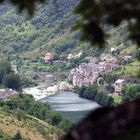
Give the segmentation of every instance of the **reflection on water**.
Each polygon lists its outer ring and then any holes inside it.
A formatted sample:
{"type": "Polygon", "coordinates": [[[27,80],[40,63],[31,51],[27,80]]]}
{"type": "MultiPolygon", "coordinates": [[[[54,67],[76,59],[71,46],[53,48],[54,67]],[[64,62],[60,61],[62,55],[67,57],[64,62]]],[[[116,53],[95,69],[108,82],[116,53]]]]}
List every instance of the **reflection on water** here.
{"type": "Polygon", "coordinates": [[[72,120],[73,122],[77,122],[78,121],[82,118],[88,113],[92,110],[93,110],[100,106],[95,102],[84,99],[79,97],[78,94],[76,94],[72,92],[61,92],[59,93],[49,97],[47,97],[41,100],[41,102],[48,102],[50,103],[53,110],[56,111],[60,112],[63,116],[68,118],[72,120]]]}

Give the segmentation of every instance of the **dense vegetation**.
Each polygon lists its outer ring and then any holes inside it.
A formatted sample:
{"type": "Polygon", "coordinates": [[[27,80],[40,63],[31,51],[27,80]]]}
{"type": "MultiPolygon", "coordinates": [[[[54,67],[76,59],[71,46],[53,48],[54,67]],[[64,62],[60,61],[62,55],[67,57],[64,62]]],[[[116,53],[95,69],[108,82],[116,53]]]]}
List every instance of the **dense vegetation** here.
{"type": "Polygon", "coordinates": [[[36,14],[32,19],[28,18],[27,15],[18,15],[15,10],[11,8],[11,6],[7,4],[1,5],[0,6],[1,15],[0,20],[0,28],[2,32],[1,33],[0,37],[1,41],[0,46],[2,51],[9,54],[12,53],[16,52],[20,52],[24,50],[32,50],[43,45],[46,44],[45,47],[39,49],[43,49],[42,51],[47,49],[46,47],[51,47],[52,45],[55,49],[55,45],[57,47],[56,51],[60,53],[61,51],[63,52],[67,50],[68,48],[73,47],[76,42],[73,39],[75,34],[71,34],[65,38],[65,34],[67,34],[71,25],[75,18],[72,14],[72,10],[74,5],[76,1],[74,0],[70,0],[65,3],[64,4],[62,0],[58,0],[55,6],[52,1],[49,1],[47,5],[46,3],[44,6],[40,5],[38,6],[36,14]],[[53,39],[54,39],[54,44],[53,41],[50,45],[45,43],[48,43],[53,39]],[[64,7],[60,5],[65,4],[64,7]],[[64,45],[68,47],[64,48],[64,45]]]}
{"type": "MultiPolygon", "coordinates": [[[[73,68],[78,66],[81,62],[85,62],[84,58],[87,54],[93,56],[97,56],[100,54],[99,50],[95,48],[91,50],[89,44],[81,45],[79,41],[80,32],[71,32],[70,28],[71,28],[77,17],[73,16],[72,13],[73,7],[77,1],[75,0],[68,0],[65,2],[62,0],[57,0],[53,5],[53,1],[49,0],[48,4],[44,6],[39,5],[37,8],[37,12],[34,18],[30,19],[26,15],[22,16],[15,14],[15,10],[11,9],[11,5],[6,6],[5,4],[0,6],[0,28],[1,32],[0,39],[0,56],[1,58],[5,57],[9,61],[15,62],[19,70],[21,70],[24,74],[24,70],[56,72],[66,71],[73,68]],[[76,52],[77,54],[81,49],[86,53],[80,58],[71,60],[70,64],[54,62],[46,64],[42,62],[42,58],[46,52],[50,52],[54,54],[56,60],[60,60],[64,61],[67,60],[67,54],[76,52]]],[[[28,116],[32,116],[48,122],[52,125],[55,126],[65,132],[72,126],[69,120],[64,119],[57,113],[52,112],[49,105],[37,102],[34,101],[32,97],[26,95],[20,94],[20,97],[14,97],[9,100],[0,102],[1,107],[8,112],[15,114],[19,120],[24,119],[28,116]]],[[[9,63],[5,62],[0,62],[0,81],[1,87],[6,87],[18,90],[24,85],[25,88],[32,84],[37,84],[23,77],[22,81],[17,74],[14,74],[10,67],[9,63]]],[[[76,92],[80,95],[78,96],[92,100],[93,100],[104,106],[114,106],[114,100],[103,88],[92,85],[87,87],[76,88],[76,92]]],[[[94,43],[100,43],[104,42],[103,37],[104,35],[97,23],[89,20],[90,21],[87,25],[80,24],[86,32],[86,39],[91,41],[94,43]],[[91,37],[90,32],[93,32],[91,37]],[[92,28],[94,25],[94,29],[92,28]]],[[[122,36],[126,35],[126,26],[123,25],[116,30],[113,30],[106,26],[104,27],[107,32],[109,31],[113,32],[113,35],[111,36],[111,40],[108,40],[108,44],[107,51],[113,44],[120,46],[120,44],[124,44],[128,47],[127,43],[128,41],[122,36]],[[118,36],[114,38],[114,32],[116,32],[118,36]],[[117,38],[122,37],[121,40],[117,38]]],[[[131,73],[133,74],[132,70],[127,63],[120,60],[122,66],[124,64],[126,66],[110,74],[104,76],[105,80],[111,85],[112,81],[114,82],[115,79],[122,75],[128,75],[131,73]]],[[[140,89],[138,85],[131,85],[124,88],[123,102],[131,100],[140,95],[140,89]]],[[[139,33],[131,34],[131,38],[139,43],[139,33]]],[[[82,12],[84,19],[90,12],[94,12],[92,10],[84,15],[83,8],[86,8],[92,4],[88,3],[86,6],[82,7],[82,12]]],[[[34,7],[27,5],[27,9],[30,14],[34,11],[34,7]]],[[[10,138],[0,131],[0,138],[8,139],[10,138]]],[[[12,139],[23,139],[19,132],[12,139]]],[[[132,27],[140,28],[137,22],[133,25],[128,27],[133,31],[132,27]]],[[[17,4],[24,9],[26,5],[18,2],[17,4]]],[[[94,4],[96,9],[100,11],[99,4],[94,4]]],[[[121,23],[122,19],[118,18],[120,19],[117,21],[117,25],[121,23]]],[[[117,56],[122,52],[113,53],[113,55],[117,56]]],[[[116,17],[116,15],[111,15],[111,20],[108,22],[112,22],[112,17],[116,17]]],[[[112,87],[110,86],[107,88],[112,92],[112,87]]],[[[77,13],[81,12],[79,8],[77,13]]],[[[132,17],[127,17],[130,19],[132,17]]],[[[139,52],[137,54],[139,57],[139,52]]],[[[59,132],[61,130],[56,130],[59,132]]]]}
{"type": "MultiPolygon", "coordinates": [[[[29,18],[26,14],[17,14],[16,10],[8,4],[0,4],[0,28],[1,32],[0,37],[1,42],[0,43],[0,57],[8,59],[16,64],[19,71],[20,72],[25,74],[28,71],[45,71],[50,72],[59,71],[57,72],[63,71],[67,71],[74,67],[78,66],[82,62],[87,61],[83,58],[86,56],[94,56],[99,57],[101,51],[96,47],[92,48],[90,44],[86,43],[80,43],[79,39],[81,35],[81,31],[71,31],[71,27],[75,24],[75,20],[79,18],[73,14],[75,6],[79,3],[75,0],[68,0],[65,2],[62,0],[58,0],[54,3],[50,0],[43,5],[38,5],[35,14],[33,18],[29,18]],[[61,62],[44,63],[42,58],[46,52],[51,52],[54,56],[56,60],[67,61],[68,54],[76,54],[81,50],[84,52],[83,56],[77,59],[72,59],[71,63],[59,63],[61,62]]],[[[127,29],[125,24],[122,24],[121,26],[115,29],[108,27],[105,28],[107,32],[110,32],[110,40],[107,41],[108,44],[104,50],[105,52],[109,50],[113,45],[118,45],[123,44],[127,46],[128,41],[125,37],[127,34],[127,29]]]]}
{"type": "Polygon", "coordinates": [[[127,29],[129,33],[127,36],[128,37],[132,40],[139,45],[140,45],[139,35],[140,33],[140,28],[139,24],[140,20],[139,14],[140,10],[139,4],[140,4],[139,0],[134,0],[124,1],[126,0],[117,1],[107,0],[109,1],[104,0],[98,1],[94,0],[89,2],[90,1],[81,0],[78,5],[76,9],[76,13],[80,15],[81,17],[77,24],[77,25],[83,32],[83,34],[82,39],[85,40],[89,41],[93,44],[104,45],[105,41],[106,43],[106,38],[107,38],[109,34],[107,30],[106,31],[106,26],[107,28],[110,26],[118,26],[125,22],[127,26],[127,29]],[[117,8],[117,12],[116,10],[117,8]]]}
{"type": "MultiPolygon", "coordinates": [[[[45,140],[47,139],[52,140],[53,138],[53,136],[57,135],[62,134],[62,131],[61,131],[57,128],[44,121],[40,120],[39,119],[32,116],[27,115],[25,116],[24,114],[23,118],[19,118],[15,110],[13,111],[15,112],[6,110],[4,108],[0,108],[0,114],[1,118],[0,123],[0,132],[2,129],[1,135],[3,136],[0,136],[7,139],[1,139],[4,140],[13,140],[12,138],[20,140],[19,139],[19,138],[23,140],[45,140]]],[[[22,114],[23,116],[23,113],[22,114]]]]}
{"type": "Polygon", "coordinates": [[[124,95],[123,98],[123,102],[127,102],[135,99],[135,98],[140,96],[140,85],[132,84],[131,85],[127,85],[124,89],[123,91],[124,95]]]}
{"type": "Polygon", "coordinates": [[[95,101],[101,105],[106,106],[112,106],[114,105],[114,101],[112,97],[107,94],[104,90],[102,90],[98,89],[102,87],[98,87],[95,85],[91,85],[87,87],[84,86],[80,87],[75,87],[75,92],[79,94],[80,98],[81,97],[95,101]]]}
{"type": "Polygon", "coordinates": [[[72,124],[69,120],[62,118],[62,117],[59,113],[55,112],[52,112],[52,111],[49,104],[47,103],[43,103],[35,101],[32,96],[31,96],[24,94],[20,94],[19,96],[13,97],[9,100],[5,101],[0,101],[0,107],[4,108],[5,110],[9,112],[9,111],[16,114],[19,120],[26,118],[27,115],[30,115],[44,121],[46,121],[52,125],[56,126],[57,128],[61,129],[62,132],[66,132],[72,125],[72,124]]]}
{"type": "Polygon", "coordinates": [[[100,87],[102,86],[97,86],[96,84],[88,86],[89,87],[81,86],[83,87],[78,87],[76,86],[74,90],[75,90],[75,92],[79,94],[80,97],[95,101],[101,105],[106,106],[114,106],[119,105],[126,102],[131,101],[140,96],[140,85],[138,84],[128,84],[124,87],[122,93],[124,94],[121,96],[116,96],[112,97],[112,95],[108,93],[112,93],[114,92],[114,88],[110,82],[114,81],[113,80],[112,75],[108,74],[109,75],[105,75],[105,78],[108,82],[108,86],[106,88],[100,87]]]}
{"type": "Polygon", "coordinates": [[[65,2],[62,0],[58,0],[54,3],[50,0],[46,4],[42,5],[38,5],[36,12],[33,18],[29,18],[26,14],[17,14],[16,10],[12,6],[8,4],[0,4],[0,28],[1,32],[0,37],[1,42],[0,43],[0,58],[5,58],[13,62],[17,65],[18,70],[24,73],[28,71],[50,71],[48,72],[57,71],[68,70],[74,67],[78,66],[78,64],[85,61],[83,57],[88,54],[92,56],[100,54],[100,51],[96,48],[93,49],[88,43],[81,44],[79,41],[80,35],[80,31],[72,31],[71,28],[74,24],[77,18],[72,11],[78,2],[75,0],[68,0],[65,2]],[[73,59],[69,66],[68,63],[58,63],[60,62],[46,63],[46,64],[42,62],[44,56],[46,52],[51,52],[54,56],[56,60],[66,61],[68,54],[73,53],[71,54],[76,54],[83,49],[83,56],[78,59],[73,59]]]}
{"type": "Polygon", "coordinates": [[[11,64],[7,61],[1,61],[0,64],[0,84],[1,86],[5,86],[6,88],[10,88],[16,90],[20,90],[21,86],[20,82],[20,78],[19,75],[14,73],[14,71],[12,71],[11,64]]]}

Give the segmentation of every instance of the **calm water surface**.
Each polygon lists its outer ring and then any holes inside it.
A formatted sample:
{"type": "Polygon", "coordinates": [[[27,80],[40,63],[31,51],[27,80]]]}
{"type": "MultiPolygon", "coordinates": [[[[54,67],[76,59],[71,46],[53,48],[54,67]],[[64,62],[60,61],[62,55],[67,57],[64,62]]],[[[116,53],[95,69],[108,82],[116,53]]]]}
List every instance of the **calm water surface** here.
{"type": "Polygon", "coordinates": [[[92,110],[94,110],[100,106],[96,103],[97,102],[87,100],[79,97],[79,95],[73,92],[61,92],[59,93],[54,95],[40,100],[42,102],[48,102],[50,103],[53,110],[56,111],[60,112],[64,117],[68,118],[74,122],[76,122],[80,120],[81,119],[86,116],[86,114],[90,112],[92,110]]]}

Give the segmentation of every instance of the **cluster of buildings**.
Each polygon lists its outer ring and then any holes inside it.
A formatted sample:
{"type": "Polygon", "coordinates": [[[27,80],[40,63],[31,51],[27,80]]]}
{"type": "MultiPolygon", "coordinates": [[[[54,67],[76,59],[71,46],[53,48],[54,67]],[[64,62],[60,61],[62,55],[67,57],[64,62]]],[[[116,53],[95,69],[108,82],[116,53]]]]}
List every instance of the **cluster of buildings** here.
{"type": "Polygon", "coordinates": [[[79,65],[80,66],[71,70],[68,77],[71,82],[72,82],[73,86],[79,86],[79,87],[83,86],[87,86],[91,84],[93,84],[93,83],[99,76],[104,74],[108,72],[110,72],[115,69],[118,68],[118,64],[112,62],[106,61],[102,61],[97,64],[93,63],[83,63],[79,65]]]}
{"type": "MultiPolygon", "coordinates": [[[[102,75],[108,72],[110,72],[117,68],[118,66],[119,65],[107,62],[101,62],[97,64],[93,64],[87,63],[89,64],[84,63],[80,64],[79,67],[72,69],[69,74],[69,80],[72,82],[73,86],[80,86],[78,87],[84,86],[88,86],[94,83],[97,79],[98,78],[102,75]]],[[[112,84],[114,88],[114,91],[113,96],[120,96],[124,94],[122,92],[124,87],[129,83],[128,80],[124,79],[119,79],[117,80],[116,80],[114,84],[112,84]]]]}
{"type": "Polygon", "coordinates": [[[16,96],[19,94],[17,91],[10,89],[0,89],[0,100],[6,100],[11,97],[16,96]]]}

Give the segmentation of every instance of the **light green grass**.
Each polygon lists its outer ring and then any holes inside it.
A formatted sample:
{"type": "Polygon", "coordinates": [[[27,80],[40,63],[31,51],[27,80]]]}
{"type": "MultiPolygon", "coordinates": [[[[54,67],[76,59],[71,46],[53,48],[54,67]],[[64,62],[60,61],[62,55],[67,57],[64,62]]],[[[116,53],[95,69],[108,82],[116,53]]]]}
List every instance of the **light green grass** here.
{"type": "Polygon", "coordinates": [[[113,99],[114,97],[114,102],[115,106],[121,104],[122,102],[122,96],[114,96],[113,99]]]}
{"type": "Polygon", "coordinates": [[[119,70],[116,71],[112,73],[113,75],[120,76],[137,76],[140,71],[140,61],[135,61],[131,63],[127,65],[126,65],[119,70]]]}

